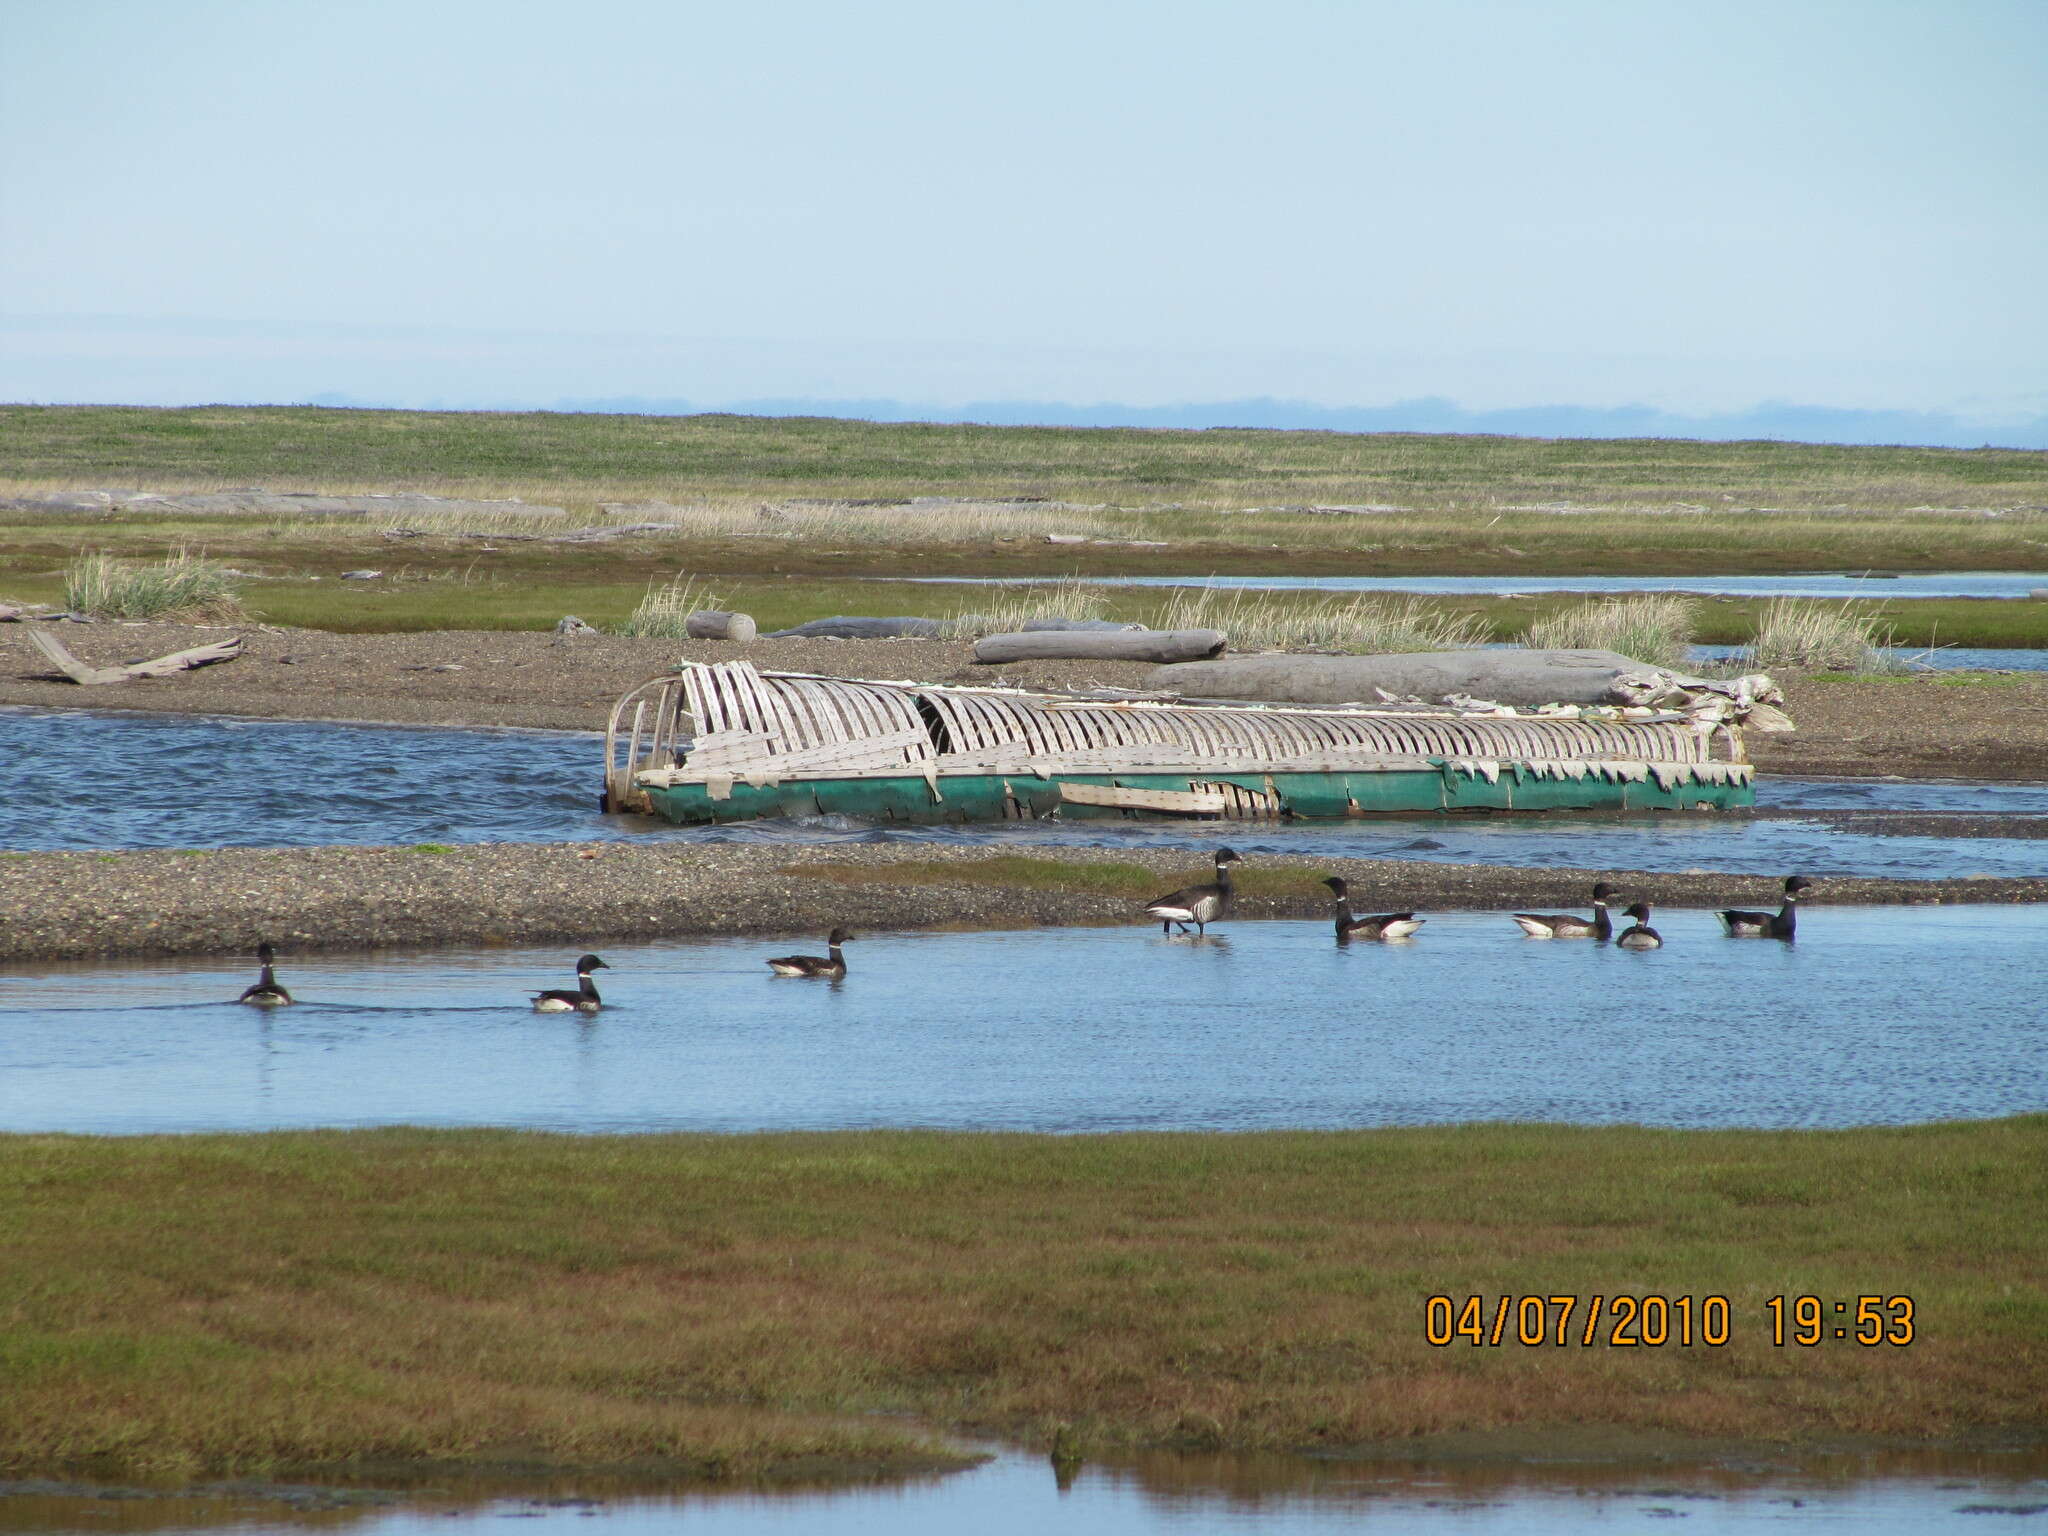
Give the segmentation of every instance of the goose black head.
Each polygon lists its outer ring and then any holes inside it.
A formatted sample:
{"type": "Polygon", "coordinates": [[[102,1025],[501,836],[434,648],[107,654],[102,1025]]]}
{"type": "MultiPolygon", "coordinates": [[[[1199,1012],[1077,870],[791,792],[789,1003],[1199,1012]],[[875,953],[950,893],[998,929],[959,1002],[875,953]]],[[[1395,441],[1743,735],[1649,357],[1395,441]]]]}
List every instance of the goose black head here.
{"type": "Polygon", "coordinates": [[[586,974],[595,969],[602,968],[612,968],[595,954],[586,954],[577,961],[575,969],[579,975],[586,974]]]}
{"type": "Polygon", "coordinates": [[[1592,900],[1597,903],[1605,901],[1617,894],[1616,889],[1609,884],[1603,882],[1595,885],[1592,891],[1592,900]]]}
{"type": "Polygon", "coordinates": [[[1650,909],[1648,905],[1643,903],[1637,903],[1626,908],[1625,915],[1646,923],[1650,916],[1650,909]]]}
{"type": "Polygon", "coordinates": [[[275,953],[274,948],[268,941],[259,943],[256,952],[256,956],[260,963],[268,965],[274,961],[275,953]]]}
{"type": "Polygon", "coordinates": [[[1219,865],[1241,862],[1241,856],[1231,849],[1226,847],[1217,851],[1214,857],[1215,863],[1219,865]]]}
{"type": "Polygon", "coordinates": [[[1333,895],[1341,898],[1348,893],[1348,884],[1344,879],[1336,877],[1329,877],[1320,882],[1332,891],[1333,895]]]}
{"type": "Polygon", "coordinates": [[[828,937],[828,945],[836,945],[855,940],[858,936],[850,930],[843,927],[835,927],[828,937]]]}
{"type": "Polygon", "coordinates": [[[1783,889],[1788,896],[1793,895],[1810,888],[1815,883],[1803,877],[1795,875],[1787,878],[1784,883],[1783,889]]]}

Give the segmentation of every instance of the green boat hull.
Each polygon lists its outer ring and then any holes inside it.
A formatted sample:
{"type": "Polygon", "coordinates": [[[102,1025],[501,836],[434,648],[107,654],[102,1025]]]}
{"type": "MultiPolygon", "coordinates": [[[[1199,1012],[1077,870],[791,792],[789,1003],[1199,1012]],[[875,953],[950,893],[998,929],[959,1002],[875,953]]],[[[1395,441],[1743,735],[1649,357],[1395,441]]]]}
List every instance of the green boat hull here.
{"type": "Polygon", "coordinates": [[[1262,797],[1284,818],[1337,819],[1389,813],[1484,811],[1521,812],[1564,810],[1722,810],[1753,806],[1754,788],[1746,782],[1679,782],[1667,788],[1652,779],[1557,778],[1503,764],[1496,780],[1450,768],[1348,773],[1075,773],[1049,777],[967,774],[941,776],[938,795],[923,776],[792,779],[773,786],[734,782],[723,798],[714,798],[705,784],[682,784],[643,790],[656,813],[679,824],[729,823],[764,818],[836,814],[880,821],[926,824],[995,821],[1058,816],[1061,820],[1123,819],[1154,813],[1063,800],[1061,783],[1182,793],[1229,783],[1262,797]]]}

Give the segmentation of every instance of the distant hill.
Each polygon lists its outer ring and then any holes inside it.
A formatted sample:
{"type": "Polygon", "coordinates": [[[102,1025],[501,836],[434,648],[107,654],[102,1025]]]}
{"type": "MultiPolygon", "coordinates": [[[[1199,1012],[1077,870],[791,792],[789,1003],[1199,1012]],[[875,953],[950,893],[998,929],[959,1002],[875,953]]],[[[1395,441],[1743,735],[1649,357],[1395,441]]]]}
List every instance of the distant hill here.
{"type": "MultiPolygon", "coordinates": [[[[1036,401],[983,401],[951,406],[886,399],[766,398],[710,403],[667,397],[618,396],[535,402],[491,402],[494,408],[661,415],[689,415],[713,412],[742,415],[826,417],[881,422],[966,422],[975,424],[1196,429],[1225,427],[1348,432],[1417,432],[1565,438],[1671,438],[1710,441],[1778,440],[1830,444],[2048,449],[2048,415],[2016,423],[1988,424],[1937,412],[1850,409],[1769,401],[1740,412],[1686,416],[1637,405],[1609,408],[1555,405],[1479,411],[1434,396],[1375,407],[1336,407],[1262,397],[1210,403],[1152,406],[1036,401]]],[[[322,396],[309,403],[364,406],[384,403],[322,396]]]]}

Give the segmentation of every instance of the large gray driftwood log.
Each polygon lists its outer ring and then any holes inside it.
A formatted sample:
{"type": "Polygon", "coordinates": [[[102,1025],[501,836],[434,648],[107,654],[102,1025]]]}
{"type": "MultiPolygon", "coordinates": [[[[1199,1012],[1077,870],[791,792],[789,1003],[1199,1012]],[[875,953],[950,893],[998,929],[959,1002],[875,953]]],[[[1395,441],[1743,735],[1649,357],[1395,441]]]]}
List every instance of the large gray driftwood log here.
{"type": "Polygon", "coordinates": [[[1660,670],[1607,650],[1472,650],[1363,656],[1253,655],[1163,667],[1146,678],[1147,689],[1170,689],[1186,697],[1221,698],[1324,706],[1380,702],[1379,690],[1434,702],[1454,693],[1521,708],[1550,703],[1595,704],[1607,702],[1616,676],[1660,670]]]}
{"type": "Polygon", "coordinates": [[[686,632],[689,638],[727,640],[742,643],[752,642],[756,637],[757,627],[752,616],[743,612],[712,610],[704,610],[690,613],[686,619],[686,632]]]}
{"type": "Polygon", "coordinates": [[[79,660],[41,626],[35,624],[28,631],[32,643],[67,676],[82,686],[115,684],[135,679],[172,675],[177,672],[233,659],[240,654],[242,640],[240,636],[210,645],[188,649],[150,660],[114,667],[94,667],[79,660]]]}
{"type": "Polygon", "coordinates": [[[1087,631],[1022,632],[987,636],[976,643],[974,654],[976,662],[991,664],[1028,660],[1075,659],[1156,662],[1186,662],[1221,655],[1227,640],[1222,632],[1206,629],[1162,631],[1140,629],[1109,632],[1087,631]]]}
{"type": "Polygon", "coordinates": [[[795,627],[768,633],[764,638],[830,638],[853,639],[911,638],[939,638],[943,630],[937,620],[919,617],[874,617],[837,616],[811,621],[795,627]]]}

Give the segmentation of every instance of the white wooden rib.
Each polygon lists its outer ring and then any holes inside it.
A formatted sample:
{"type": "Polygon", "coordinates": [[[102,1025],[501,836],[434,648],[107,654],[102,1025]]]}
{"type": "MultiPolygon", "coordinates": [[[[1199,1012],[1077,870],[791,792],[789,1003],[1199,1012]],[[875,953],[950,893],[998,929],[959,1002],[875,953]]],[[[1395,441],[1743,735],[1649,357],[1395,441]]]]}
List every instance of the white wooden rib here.
{"type": "Polygon", "coordinates": [[[1583,778],[1589,771],[1611,781],[1748,783],[1739,735],[1723,726],[1703,733],[1682,715],[1636,720],[1568,716],[1201,706],[1052,699],[1004,690],[963,689],[759,672],[746,661],[686,667],[680,675],[652,681],[615,707],[615,719],[636,698],[657,697],[658,731],[642,761],[659,762],[662,742],[674,743],[686,714],[696,725],[685,769],[637,772],[633,782],[726,780],[830,769],[855,775],[914,765],[920,773],[979,771],[1047,775],[1065,771],[1368,772],[1443,766],[1495,782],[1504,767],[1518,778],[1583,778]],[[940,755],[918,707],[921,700],[942,721],[953,751],[940,755]],[[1730,762],[1713,761],[1714,736],[1728,740],[1730,762]]]}

